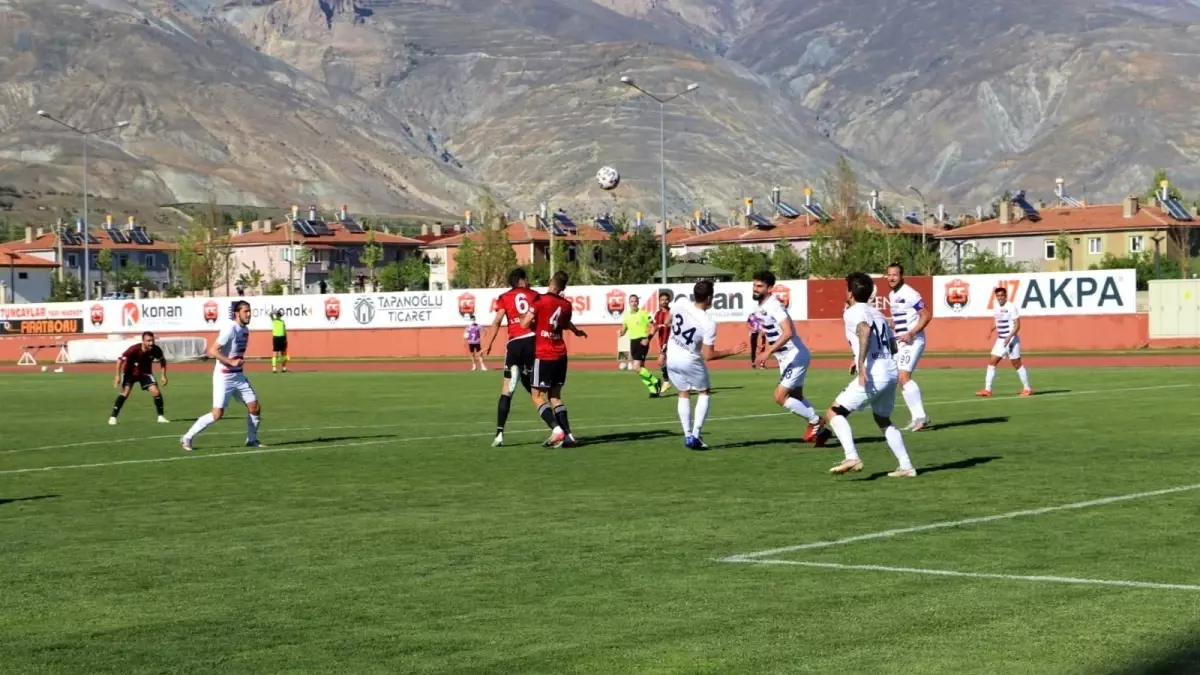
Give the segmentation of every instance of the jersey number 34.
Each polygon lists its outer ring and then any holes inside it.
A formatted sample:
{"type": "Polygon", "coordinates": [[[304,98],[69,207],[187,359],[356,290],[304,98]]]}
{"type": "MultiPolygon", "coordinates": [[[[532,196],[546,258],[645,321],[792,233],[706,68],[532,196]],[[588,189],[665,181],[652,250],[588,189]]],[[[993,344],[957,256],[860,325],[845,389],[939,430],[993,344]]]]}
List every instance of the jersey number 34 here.
{"type": "Polygon", "coordinates": [[[693,327],[683,330],[682,327],[684,320],[683,314],[676,313],[673,318],[672,334],[676,336],[681,336],[689,347],[693,342],[697,328],[693,327]]]}

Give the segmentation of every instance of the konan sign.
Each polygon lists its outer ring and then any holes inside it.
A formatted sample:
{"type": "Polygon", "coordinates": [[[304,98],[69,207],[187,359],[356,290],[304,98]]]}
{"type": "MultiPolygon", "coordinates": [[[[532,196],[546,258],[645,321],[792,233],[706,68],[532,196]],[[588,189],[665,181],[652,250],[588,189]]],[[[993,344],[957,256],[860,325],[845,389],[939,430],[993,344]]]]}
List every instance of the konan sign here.
{"type": "Polygon", "coordinates": [[[995,311],[994,289],[1003,287],[1024,316],[1041,316],[1127,314],[1136,312],[1136,274],[1134,270],[1098,270],[1075,272],[948,276],[935,277],[933,287],[935,317],[990,317],[995,311]]]}

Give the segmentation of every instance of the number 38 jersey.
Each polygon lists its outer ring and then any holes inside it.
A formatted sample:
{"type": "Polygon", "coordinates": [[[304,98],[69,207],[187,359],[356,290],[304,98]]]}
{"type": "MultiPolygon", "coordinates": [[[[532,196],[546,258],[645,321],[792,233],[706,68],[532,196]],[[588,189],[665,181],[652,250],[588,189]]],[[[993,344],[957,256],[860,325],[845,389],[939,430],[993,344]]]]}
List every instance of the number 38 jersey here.
{"type": "Polygon", "coordinates": [[[688,364],[703,363],[702,345],[715,346],[717,327],[705,310],[699,308],[689,299],[682,296],[672,303],[670,310],[670,346],[666,351],[668,363],[676,366],[688,364]]]}
{"type": "Polygon", "coordinates": [[[870,330],[865,361],[865,369],[872,379],[896,377],[896,366],[893,360],[892,345],[894,341],[893,334],[884,316],[874,307],[865,303],[856,303],[847,308],[844,313],[845,336],[850,344],[856,364],[859,358],[859,340],[857,334],[858,326],[863,323],[869,324],[870,330]]]}

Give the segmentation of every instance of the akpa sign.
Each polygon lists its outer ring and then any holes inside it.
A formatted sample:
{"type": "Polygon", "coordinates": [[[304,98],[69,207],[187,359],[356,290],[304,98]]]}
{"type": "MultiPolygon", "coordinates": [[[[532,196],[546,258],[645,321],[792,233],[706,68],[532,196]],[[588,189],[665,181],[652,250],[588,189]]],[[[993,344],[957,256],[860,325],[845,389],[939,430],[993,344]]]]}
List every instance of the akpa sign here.
{"type": "Polygon", "coordinates": [[[1132,270],[1096,270],[1076,272],[1035,273],[999,275],[976,275],[934,278],[934,295],[938,298],[934,316],[982,317],[991,316],[995,309],[995,290],[1002,287],[1006,290],[1010,302],[1014,303],[1024,316],[1044,316],[1136,313],[1136,272],[1132,270]]]}

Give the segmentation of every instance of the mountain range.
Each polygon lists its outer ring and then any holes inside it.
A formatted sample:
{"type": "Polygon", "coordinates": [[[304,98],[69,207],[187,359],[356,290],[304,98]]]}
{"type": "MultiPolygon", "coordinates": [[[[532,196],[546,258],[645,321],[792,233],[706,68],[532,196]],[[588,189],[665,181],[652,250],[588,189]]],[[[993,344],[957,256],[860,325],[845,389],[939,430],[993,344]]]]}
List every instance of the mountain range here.
{"type": "Polygon", "coordinates": [[[354,211],[462,213],[486,189],[511,210],[529,210],[541,201],[578,210],[659,211],[659,105],[619,81],[623,75],[655,94],[675,94],[694,81],[700,88],[665,105],[667,204],[673,219],[705,206],[722,216],[749,195],[765,206],[773,185],[794,202],[844,155],[852,160],[864,189],[880,189],[893,204],[915,205],[916,191],[953,212],[971,211],[1006,190],[1027,189],[1032,197],[1051,198],[1056,177],[1064,177],[1073,196],[1108,202],[1145,189],[1155,167],[1165,167],[1184,190],[1200,182],[1200,140],[1190,116],[1200,103],[1199,3],[1182,0],[995,0],[985,5],[949,0],[320,0],[0,0],[0,183],[25,190],[80,191],[83,145],[78,137],[35,114],[40,108],[80,129],[100,128],[126,118],[130,126],[89,139],[88,192],[156,203],[351,204],[354,211]],[[595,186],[593,175],[604,164],[619,168],[623,185],[608,194],[595,186]]]}

